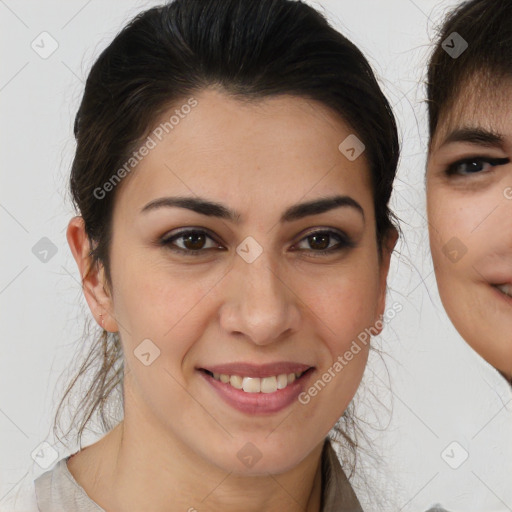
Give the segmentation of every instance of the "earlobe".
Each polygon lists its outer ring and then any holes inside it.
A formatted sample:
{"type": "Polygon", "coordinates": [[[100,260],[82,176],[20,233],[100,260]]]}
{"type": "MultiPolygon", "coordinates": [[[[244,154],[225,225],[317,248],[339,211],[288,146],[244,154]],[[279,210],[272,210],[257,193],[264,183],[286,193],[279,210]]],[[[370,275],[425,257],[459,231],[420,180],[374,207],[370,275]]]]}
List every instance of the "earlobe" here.
{"type": "Polygon", "coordinates": [[[108,289],[105,278],[103,266],[97,263],[92,266],[92,257],[90,256],[91,246],[90,241],[85,231],[84,219],[80,216],[76,216],[71,219],[68,225],[66,237],[80,274],[83,292],[90,309],[98,324],[104,329],[111,332],[115,332],[118,330],[117,325],[112,314],[113,308],[112,300],[110,295],[106,290],[108,289]]]}

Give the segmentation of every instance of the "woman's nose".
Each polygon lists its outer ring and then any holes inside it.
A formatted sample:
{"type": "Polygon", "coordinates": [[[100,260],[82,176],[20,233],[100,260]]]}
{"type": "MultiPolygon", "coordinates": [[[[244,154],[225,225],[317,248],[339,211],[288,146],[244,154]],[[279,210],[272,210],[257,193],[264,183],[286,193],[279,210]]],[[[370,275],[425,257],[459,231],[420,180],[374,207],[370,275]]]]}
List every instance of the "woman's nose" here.
{"type": "Polygon", "coordinates": [[[246,261],[242,256],[237,258],[227,277],[226,288],[226,300],[221,307],[220,323],[223,329],[230,334],[244,335],[252,342],[259,345],[266,345],[285,337],[298,330],[300,321],[300,300],[293,288],[293,282],[287,284],[285,275],[280,275],[279,266],[273,261],[271,256],[263,250],[256,259],[246,261]]]}

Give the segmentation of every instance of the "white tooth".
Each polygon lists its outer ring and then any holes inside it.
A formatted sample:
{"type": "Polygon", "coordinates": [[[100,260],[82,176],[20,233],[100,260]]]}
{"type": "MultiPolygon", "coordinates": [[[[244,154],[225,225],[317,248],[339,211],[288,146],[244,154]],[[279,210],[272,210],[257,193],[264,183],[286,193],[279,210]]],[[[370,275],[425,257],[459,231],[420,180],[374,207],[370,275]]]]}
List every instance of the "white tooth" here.
{"type": "Polygon", "coordinates": [[[220,378],[220,374],[218,373],[213,373],[213,376],[215,380],[219,380],[220,378]]]}
{"type": "Polygon", "coordinates": [[[288,384],[290,384],[294,382],[295,380],[295,374],[293,373],[289,373],[287,376],[287,380],[288,384]]]}
{"type": "Polygon", "coordinates": [[[226,383],[230,382],[230,376],[225,374],[220,374],[220,380],[221,382],[226,383]]]}
{"type": "Polygon", "coordinates": [[[245,392],[252,393],[256,393],[260,392],[261,388],[261,379],[259,378],[244,377],[242,387],[245,392]]]}
{"type": "Polygon", "coordinates": [[[288,383],[287,374],[281,374],[277,376],[277,389],[284,389],[287,385],[288,383]]]}
{"type": "Polygon", "coordinates": [[[502,292],[507,295],[512,297],[512,285],[508,284],[504,284],[502,285],[498,285],[497,288],[502,292]]]}
{"type": "Polygon", "coordinates": [[[274,376],[270,377],[266,377],[262,379],[261,380],[261,392],[264,393],[271,393],[277,391],[277,378],[274,376]]]}
{"type": "Polygon", "coordinates": [[[231,375],[229,381],[231,385],[237,389],[242,389],[242,384],[243,380],[241,376],[235,375],[231,375]]]}

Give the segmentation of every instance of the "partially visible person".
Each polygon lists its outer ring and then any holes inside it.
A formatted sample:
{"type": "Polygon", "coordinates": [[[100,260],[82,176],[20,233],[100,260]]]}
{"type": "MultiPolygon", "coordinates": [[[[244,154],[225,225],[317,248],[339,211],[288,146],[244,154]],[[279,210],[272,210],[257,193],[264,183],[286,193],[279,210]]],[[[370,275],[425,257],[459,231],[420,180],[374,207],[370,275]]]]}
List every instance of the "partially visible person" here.
{"type": "Polygon", "coordinates": [[[512,2],[508,0],[474,0],[462,4],[449,15],[445,22],[428,66],[428,100],[430,135],[427,174],[427,202],[431,249],[440,296],[447,313],[462,337],[510,383],[512,378],[512,71],[512,2]]]}
{"type": "MultiPolygon", "coordinates": [[[[512,2],[508,0],[473,0],[462,3],[449,14],[443,24],[428,65],[427,90],[429,121],[429,143],[426,179],[428,219],[431,251],[441,300],[452,323],[467,343],[500,373],[508,383],[512,383],[512,72],[512,2]]],[[[512,485],[512,475],[504,475],[501,488],[493,489],[494,493],[488,495],[489,501],[501,508],[485,508],[486,512],[503,511],[501,498],[512,485]]],[[[450,512],[466,512],[474,509],[450,507],[450,512]]],[[[441,505],[437,505],[428,511],[446,511],[441,505]]],[[[450,504],[457,504],[458,500],[454,497],[450,504]]]]}

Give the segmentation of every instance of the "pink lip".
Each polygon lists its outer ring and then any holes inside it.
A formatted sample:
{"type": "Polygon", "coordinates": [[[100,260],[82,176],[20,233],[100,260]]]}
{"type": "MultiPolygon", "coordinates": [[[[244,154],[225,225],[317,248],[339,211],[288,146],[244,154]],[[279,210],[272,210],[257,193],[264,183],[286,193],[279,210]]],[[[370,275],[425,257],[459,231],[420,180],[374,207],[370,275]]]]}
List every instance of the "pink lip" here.
{"type": "MultiPolygon", "coordinates": [[[[312,369],[284,388],[273,393],[248,393],[233,387],[229,384],[216,380],[204,370],[198,370],[200,375],[204,378],[207,384],[213,388],[223,401],[235,409],[241,412],[252,415],[263,415],[276,413],[288,407],[292,404],[297,401],[299,395],[306,387],[308,381],[313,373],[312,369]]],[[[284,367],[277,365],[268,365],[249,372],[253,377],[258,370],[261,377],[280,374],[278,373],[272,373],[278,366],[281,370],[284,367]],[[261,375],[265,373],[268,375],[261,375]]],[[[215,368],[223,369],[222,373],[227,369],[233,372],[234,366],[240,370],[241,365],[215,366],[215,368]]],[[[300,368],[295,371],[300,372],[312,367],[295,365],[293,368],[300,368]]],[[[253,365],[244,366],[244,371],[250,370],[250,367],[255,368],[253,365]]],[[[224,373],[237,376],[238,372],[231,373],[226,372],[224,373]]],[[[244,376],[252,376],[247,373],[243,373],[244,376]]],[[[288,373],[285,371],[280,371],[280,373],[288,373]]]]}
{"type": "MultiPolygon", "coordinates": [[[[508,305],[512,304],[512,297],[509,296],[502,292],[496,287],[498,285],[491,285],[492,289],[493,287],[494,292],[501,300],[505,301],[508,305]]],[[[499,285],[506,284],[510,284],[508,283],[499,283],[499,285]]]]}
{"type": "Polygon", "coordinates": [[[199,368],[202,369],[207,370],[212,373],[231,375],[236,375],[250,377],[256,377],[261,378],[283,374],[296,373],[302,373],[310,368],[312,366],[303,364],[291,362],[280,362],[261,365],[257,365],[250,363],[241,362],[239,363],[230,363],[199,368]]]}

